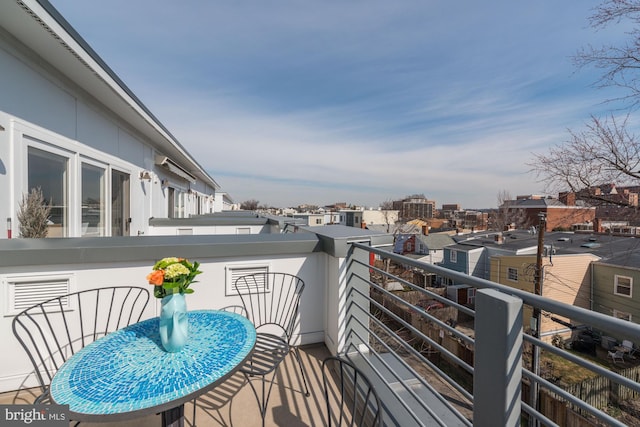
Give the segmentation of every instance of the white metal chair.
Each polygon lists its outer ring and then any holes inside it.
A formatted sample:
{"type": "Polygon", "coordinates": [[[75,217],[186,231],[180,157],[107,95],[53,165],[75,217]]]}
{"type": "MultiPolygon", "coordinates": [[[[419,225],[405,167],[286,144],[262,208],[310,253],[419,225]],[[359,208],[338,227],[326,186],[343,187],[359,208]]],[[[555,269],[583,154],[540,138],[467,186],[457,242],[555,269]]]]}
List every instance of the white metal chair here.
{"type": "Polygon", "coordinates": [[[621,351],[617,350],[615,351],[608,351],[608,357],[609,359],[610,357],[615,365],[616,361],[619,361],[624,363],[624,353],[621,351]]]}
{"type": "Polygon", "coordinates": [[[323,361],[322,370],[325,401],[326,401],[328,426],[334,425],[339,426],[372,426],[379,427],[383,426],[381,401],[367,376],[349,360],[339,357],[330,356],[323,361]],[[337,390],[334,390],[331,386],[330,376],[334,378],[337,390]]]}
{"type": "Polygon", "coordinates": [[[265,419],[268,401],[274,382],[277,370],[280,364],[290,352],[294,353],[299,367],[305,390],[305,395],[309,397],[309,393],[300,355],[298,348],[291,343],[295,323],[298,317],[300,300],[305,284],[301,278],[287,273],[265,272],[238,277],[234,285],[242,301],[248,319],[252,321],[257,331],[255,348],[250,357],[240,369],[247,379],[259,404],[263,426],[265,419]],[[259,396],[255,386],[251,380],[252,377],[261,377],[261,397],[259,396]],[[268,375],[272,376],[267,390],[266,388],[268,375]]]}

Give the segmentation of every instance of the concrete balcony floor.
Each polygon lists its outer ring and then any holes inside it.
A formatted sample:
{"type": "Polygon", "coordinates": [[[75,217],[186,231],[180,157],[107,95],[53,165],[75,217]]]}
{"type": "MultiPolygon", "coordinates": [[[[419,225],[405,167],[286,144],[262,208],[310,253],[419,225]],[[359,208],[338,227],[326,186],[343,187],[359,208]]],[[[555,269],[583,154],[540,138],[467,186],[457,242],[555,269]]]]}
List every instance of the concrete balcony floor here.
{"type": "MultiPolygon", "coordinates": [[[[322,344],[300,347],[303,365],[311,396],[305,397],[303,384],[294,354],[290,354],[278,371],[269,402],[265,422],[265,426],[281,426],[294,427],[327,425],[327,417],[323,389],[321,368],[323,359],[329,355],[328,349],[322,344]]],[[[199,398],[196,405],[196,425],[204,427],[230,426],[249,427],[262,425],[258,404],[252,390],[242,374],[237,373],[215,389],[199,398]]],[[[80,426],[110,427],[157,427],[161,425],[161,415],[153,415],[124,422],[112,423],[81,423],[80,426]]],[[[31,404],[36,396],[29,389],[16,392],[0,393],[0,404],[31,404]]],[[[185,406],[185,426],[193,426],[193,404],[188,402],[185,406]]]]}

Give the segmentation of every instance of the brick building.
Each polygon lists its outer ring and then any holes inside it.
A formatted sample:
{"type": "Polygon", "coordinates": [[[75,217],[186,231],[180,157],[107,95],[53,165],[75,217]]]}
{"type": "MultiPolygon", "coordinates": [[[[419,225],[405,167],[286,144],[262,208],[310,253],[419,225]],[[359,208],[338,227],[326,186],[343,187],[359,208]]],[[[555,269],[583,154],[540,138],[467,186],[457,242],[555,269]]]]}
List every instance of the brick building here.
{"type": "Polygon", "coordinates": [[[593,224],[596,217],[596,208],[584,206],[566,204],[555,198],[540,196],[520,196],[515,200],[504,201],[507,209],[514,214],[518,213],[524,216],[524,220],[525,226],[535,226],[539,224],[539,214],[543,212],[546,216],[546,231],[559,230],[573,230],[577,224],[593,224]]]}

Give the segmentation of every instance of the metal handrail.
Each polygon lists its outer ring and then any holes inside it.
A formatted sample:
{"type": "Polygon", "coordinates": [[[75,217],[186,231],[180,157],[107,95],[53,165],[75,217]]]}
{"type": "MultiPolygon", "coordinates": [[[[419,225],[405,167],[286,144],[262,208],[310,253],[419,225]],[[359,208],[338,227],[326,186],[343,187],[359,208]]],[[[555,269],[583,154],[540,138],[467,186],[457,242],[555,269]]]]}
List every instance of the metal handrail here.
{"type": "MultiPolygon", "coordinates": [[[[563,316],[616,336],[635,339],[640,335],[640,325],[600,313],[573,306],[487,280],[471,276],[435,265],[425,263],[361,243],[353,242],[352,247],[393,260],[403,265],[439,275],[476,288],[491,289],[519,298],[524,303],[542,310],[563,316]]],[[[369,264],[357,257],[351,256],[349,261],[350,267],[361,267],[348,275],[352,279],[369,287],[368,292],[357,288],[349,288],[346,293],[367,301],[369,308],[353,302],[347,303],[347,315],[353,315],[353,319],[365,329],[370,325],[365,324],[350,310],[357,309],[367,314],[369,323],[373,322],[389,334],[393,334],[392,330],[384,325],[369,312],[371,308],[375,308],[412,333],[413,336],[441,353],[451,362],[473,375],[474,368],[424,334],[412,325],[372,298],[369,292],[374,291],[379,293],[395,303],[411,309],[412,305],[357,271],[364,271],[365,266],[369,272],[374,272],[398,282],[410,289],[452,306],[468,315],[475,316],[475,311],[422,288],[391,273],[369,264]]],[[[528,335],[523,335],[524,341],[564,358],[612,381],[640,393],[640,384],[587,360],[528,335]]],[[[576,407],[611,425],[624,425],[607,414],[522,367],[522,377],[554,393],[576,407]]],[[[436,324],[445,331],[454,335],[466,344],[475,345],[475,340],[424,311],[414,308],[413,312],[436,324]]],[[[414,355],[417,351],[411,347],[410,353],[423,363],[433,369],[440,376],[473,403],[473,396],[425,357],[414,355]]],[[[540,422],[549,425],[557,425],[541,413],[525,403],[521,401],[521,410],[540,422]]],[[[346,334],[352,334],[364,341],[365,339],[356,331],[350,331],[346,334]]],[[[405,368],[418,375],[406,362],[401,361],[405,368]]],[[[382,341],[376,334],[369,330],[369,336],[382,341]]],[[[376,352],[370,345],[366,343],[367,351],[376,352]]],[[[386,351],[394,351],[381,342],[386,351]]],[[[402,340],[396,334],[394,339],[402,340]]],[[[400,360],[402,356],[395,355],[400,360]]]]}
{"type": "Polygon", "coordinates": [[[556,313],[592,326],[603,331],[633,340],[640,336],[640,325],[600,313],[573,306],[524,291],[472,276],[442,267],[422,262],[360,243],[354,242],[352,246],[399,262],[403,264],[408,265],[446,277],[473,287],[495,289],[506,294],[521,298],[525,304],[537,307],[542,310],[556,313]]]}

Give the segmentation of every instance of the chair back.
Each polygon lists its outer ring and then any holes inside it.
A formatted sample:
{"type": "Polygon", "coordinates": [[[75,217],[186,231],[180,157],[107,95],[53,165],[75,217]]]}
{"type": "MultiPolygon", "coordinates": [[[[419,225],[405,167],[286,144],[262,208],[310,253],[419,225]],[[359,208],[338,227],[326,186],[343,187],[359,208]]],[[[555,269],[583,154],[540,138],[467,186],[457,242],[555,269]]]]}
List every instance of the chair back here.
{"type": "Polygon", "coordinates": [[[109,333],[139,321],[150,299],[150,293],[146,288],[124,286],[100,288],[77,292],[50,299],[26,309],[14,317],[12,324],[13,333],[25,350],[34,367],[34,371],[43,393],[46,392],[53,376],[64,362],[84,346],[109,333]]]}
{"type": "Polygon", "coordinates": [[[382,426],[382,412],[380,399],[367,376],[349,360],[339,357],[328,357],[323,362],[322,368],[324,392],[327,409],[328,426],[382,426]],[[336,387],[331,387],[334,382],[336,387]]]}
{"type": "Polygon", "coordinates": [[[288,343],[291,339],[299,311],[300,300],[305,284],[301,278],[287,273],[266,272],[241,276],[236,279],[234,286],[241,299],[246,311],[247,318],[253,323],[257,331],[269,332],[275,335],[284,334],[288,343]]]}
{"type": "Polygon", "coordinates": [[[247,314],[246,310],[243,305],[229,305],[231,306],[226,306],[218,309],[222,311],[234,313],[242,316],[246,318],[247,314]]]}
{"type": "Polygon", "coordinates": [[[622,345],[624,347],[630,350],[632,350],[634,346],[633,342],[629,340],[623,340],[622,345]]]}

